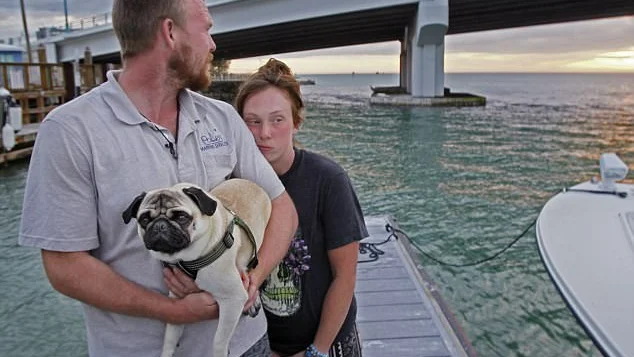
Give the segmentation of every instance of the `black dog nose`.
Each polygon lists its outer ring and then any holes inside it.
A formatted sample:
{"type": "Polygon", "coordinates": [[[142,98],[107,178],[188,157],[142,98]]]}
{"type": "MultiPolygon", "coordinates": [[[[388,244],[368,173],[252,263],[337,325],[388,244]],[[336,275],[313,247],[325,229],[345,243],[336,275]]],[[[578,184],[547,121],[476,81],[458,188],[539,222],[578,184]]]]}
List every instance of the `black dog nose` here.
{"type": "Polygon", "coordinates": [[[152,230],[157,233],[162,233],[166,232],[169,228],[169,223],[165,220],[161,219],[153,224],[152,230]]]}
{"type": "Polygon", "coordinates": [[[185,248],[190,242],[188,234],[182,230],[179,226],[173,224],[168,220],[164,218],[158,218],[148,226],[143,238],[146,247],[150,250],[171,254],[185,248]]]}

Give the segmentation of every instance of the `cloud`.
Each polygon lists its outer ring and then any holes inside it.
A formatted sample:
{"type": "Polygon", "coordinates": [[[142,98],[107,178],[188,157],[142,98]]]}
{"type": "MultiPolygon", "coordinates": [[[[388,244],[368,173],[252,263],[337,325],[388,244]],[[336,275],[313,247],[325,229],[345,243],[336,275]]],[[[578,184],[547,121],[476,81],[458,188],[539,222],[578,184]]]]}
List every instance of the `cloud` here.
{"type": "MultiPolygon", "coordinates": [[[[30,33],[34,33],[39,27],[52,26],[57,26],[61,27],[65,25],[64,8],[64,0],[25,0],[25,11],[27,19],[27,24],[30,33]]],[[[0,0],[0,7],[2,11],[0,14],[0,39],[20,36],[23,32],[20,5],[19,0],[0,0]]],[[[112,0],[101,1],[85,0],[67,0],[67,4],[69,21],[106,13],[111,11],[112,5],[112,0]]]]}
{"type": "MultiPolygon", "coordinates": [[[[66,1],[69,13],[75,14],[78,16],[91,16],[89,15],[110,11],[112,6],[112,0],[101,1],[87,0],[68,0],[66,1]]],[[[56,13],[64,15],[64,0],[25,0],[25,8],[26,12],[29,17],[33,14],[43,14],[47,13],[52,14],[56,13]]],[[[16,11],[20,17],[20,4],[19,0],[0,0],[0,7],[5,11],[12,12],[16,11]]]]}
{"type": "Polygon", "coordinates": [[[310,74],[349,73],[373,73],[377,72],[392,73],[398,72],[399,60],[397,56],[389,55],[364,55],[361,61],[358,56],[331,56],[327,55],[298,57],[286,54],[271,56],[264,56],[255,58],[235,60],[231,62],[231,72],[238,73],[251,73],[264,64],[270,57],[274,57],[284,62],[291,67],[296,74],[310,74]]]}
{"type": "Polygon", "coordinates": [[[304,51],[285,54],[285,57],[290,58],[318,57],[319,56],[342,56],[367,55],[371,56],[376,55],[394,55],[398,56],[400,52],[400,43],[396,41],[388,42],[369,44],[350,46],[329,49],[304,51]]]}
{"type": "Polygon", "coordinates": [[[538,26],[489,31],[447,36],[445,49],[449,53],[456,52],[526,54],[581,52],[590,49],[601,51],[605,51],[630,47],[633,43],[634,25],[634,16],[624,17],[538,26]]]}

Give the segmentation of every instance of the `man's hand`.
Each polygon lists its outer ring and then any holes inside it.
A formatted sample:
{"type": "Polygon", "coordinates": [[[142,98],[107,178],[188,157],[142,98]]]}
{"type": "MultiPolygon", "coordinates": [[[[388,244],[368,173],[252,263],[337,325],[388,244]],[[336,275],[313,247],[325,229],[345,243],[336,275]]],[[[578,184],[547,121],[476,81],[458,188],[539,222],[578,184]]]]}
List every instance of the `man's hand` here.
{"type": "Polygon", "coordinates": [[[183,307],[183,314],[180,316],[183,320],[176,322],[181,324],[186,323],[191,323],[218,318],[219,311],[217,302],[209,292],[202,292],[189,294],[175,302],[183,307]]]}
{"type": "Polygon", "coordinates": [[[217,318],[219,312],[217,303],[213,296],[209,293],[201,290],[194,281],[177,267],[164,269],[164,280],[170,292],[178,299],[175,303],[182,308],[182,313],[179,314],[178,320],[171,322],[176,324],[192,323],[217,318]]]}
{"type": "Polygon", "coordinates": [[[174,294],[177,298],[183,298],[190,294],[198,293],[202,292],[193,279],[176,267],[167,267],[163,269],[164,275],[164,281],[168,288],[170,292],[174,294]]]}
{"type": "MultiPolygon", "coordinates": [[[[185,310],[185,315],[181,317],[190,322],[200,321],[206,319],[213,319],[218,317],[218,308],[217,303],[211,294],[200,289],[193,279],[176,267],[166,267],[164,270],[164,281],[170,292],[176,297],[184,301],[178,303],[184,304],[185,310]]],[[[259,295],[259,283],[256,287],[254,280],[245,272],[240,272],[240,276],[244,287],[249,295],[248,299],[243,310],[245,312],[251,308],[259,295]]]]}

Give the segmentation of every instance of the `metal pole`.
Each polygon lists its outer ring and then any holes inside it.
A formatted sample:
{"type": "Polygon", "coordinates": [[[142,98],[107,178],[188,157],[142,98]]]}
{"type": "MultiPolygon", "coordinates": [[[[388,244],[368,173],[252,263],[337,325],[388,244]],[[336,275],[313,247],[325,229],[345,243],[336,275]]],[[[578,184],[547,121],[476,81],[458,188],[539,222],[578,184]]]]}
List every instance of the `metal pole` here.
{"type": "Polygon", "coordinates": [[[30,42],[27,24],[25,11],[24,0],[20,0],[21,9],[23,26],[25,34],[26,41],[26,45],[28,60],[29,63],[32,63],[32,58],[30,42]]]}
{"type": "Polygon", "coordinates": [[[68,13],[67,0],[64,0],[64,5],[65,23],[65,30],[67,33],[70,29],[69,26],[68,17],[68,13]]]}

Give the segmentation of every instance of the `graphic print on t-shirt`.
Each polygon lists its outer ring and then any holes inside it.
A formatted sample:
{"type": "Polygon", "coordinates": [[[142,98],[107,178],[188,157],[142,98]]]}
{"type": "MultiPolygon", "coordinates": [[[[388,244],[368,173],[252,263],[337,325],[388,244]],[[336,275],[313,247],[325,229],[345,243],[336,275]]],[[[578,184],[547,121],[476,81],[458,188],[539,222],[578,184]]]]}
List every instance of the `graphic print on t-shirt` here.
{"type": "Polygon", "coordinates": [[[275,315],[283,317],[291,316],[298,311],[301,306],[302,295],[301,286],[301,280],[303,273],[309,269],[310,256],[308,253],[308,248],[302,238],[301,228],[299,228],[285,257],[282,261],[271,273],[267,279],[263,284],[261,290],[261,299],[263,307],[269,312],[275,315]]]}

